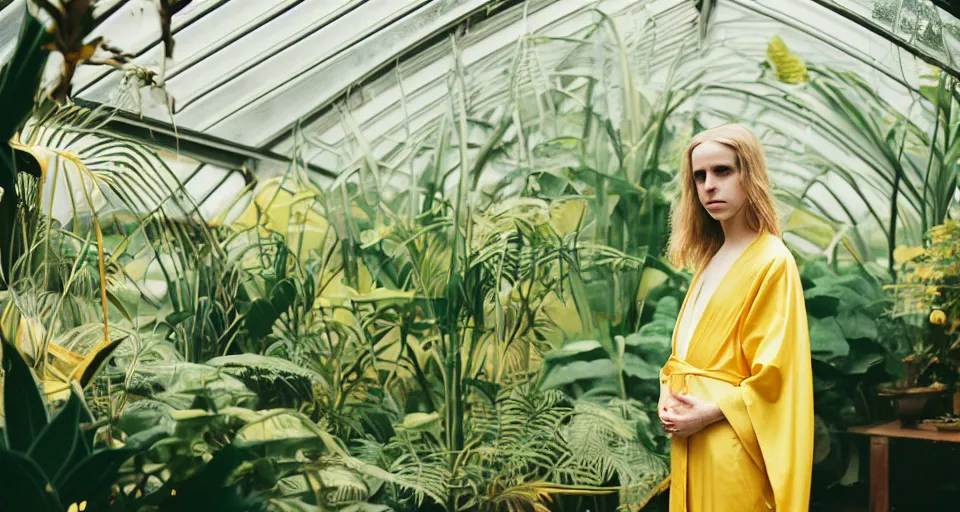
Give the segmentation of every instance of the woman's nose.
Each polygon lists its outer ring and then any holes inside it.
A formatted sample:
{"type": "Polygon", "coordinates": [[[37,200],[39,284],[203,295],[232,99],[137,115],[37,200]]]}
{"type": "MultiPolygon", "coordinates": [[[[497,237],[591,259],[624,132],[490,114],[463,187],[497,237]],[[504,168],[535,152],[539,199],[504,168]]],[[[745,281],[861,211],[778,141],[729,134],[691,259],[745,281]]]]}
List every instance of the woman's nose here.
{"type": "Polygon", "coordinates": [[[715,179],[709,175],[707,175],[705,179],[705,181],[704,185],[706,190],[715,190],[717,186],[717,183],[715,179]]]}

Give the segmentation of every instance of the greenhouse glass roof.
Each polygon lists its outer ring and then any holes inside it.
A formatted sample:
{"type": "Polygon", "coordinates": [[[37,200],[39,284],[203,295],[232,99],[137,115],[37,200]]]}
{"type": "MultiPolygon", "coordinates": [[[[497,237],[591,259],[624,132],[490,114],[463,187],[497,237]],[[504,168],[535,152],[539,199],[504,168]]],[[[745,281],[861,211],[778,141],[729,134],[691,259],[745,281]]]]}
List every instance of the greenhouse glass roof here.
{"type": "MultiPolygon", "coordinates": [[[[278,174],[300,158],[320,183],[328,183],[371,157],[400,172],[411,166],[437,126],[451,113],[451,100],[463,89],[471,118],[471,151],[479,151],[490,132],[503,127],[505,140],[534,145],[544,133],[525,133],[524,126],[562,118],[583,106],[587,92],[602,100],[611,121],[620,122],[630,113],[623,87],[637,88],[650,106],[667,100],[667,91],[696,90],[694,99],[677,108],[702,122],[728,119],[747,120],[764,129],[776,182],[793,201],[792,207],[815,211],[831,225],[807,227],[835,232],[852,223],[886,223],[890,213],[873,207],[892,191],[889,166],[874,158],[841,119],[810,118],[826,96],[810,97],[803,115],[789,107],[810,94],[765,79],[771,41],[777,36],[815,72],[843,81],[852,72],[889,116],[903,115],[921,131],[930,128],[922,93],[934,66],[960,77],[960,13],[946,1],[910,0],[282,0],[195,0],[173,17],[174,57],[164,60],[157,10],[147,1],[104,0],[97,3],[95,36],[135,57],[124,69],[81,65],[72,82],[72,95],[79,104],[117,106],[124,112],[110,123],[114,130],[158,143],[194,160],[185,172],[204,183],[195,185],[209,199],[213,185],[231,187],[218,198],[239,192],[244,180],[223,177],[244,166],[264,176],[278,174]],[[139,66],[156,70],[165,89],[143,85],[139,66]],[[508,112],[501,107],[508,102],[525,107],[508,112]],[[218,173],[197,173],[202,164],[218,173]]],[[[0,61],[11,57],[26,2],[13,0],[0,9],[0,61]]],[[[498,162],[507,175],[512,169],[559,164],[505,149],[498,162]]],[[[46,74],[51,81],[59,71],[59,61],[51,58],[46,74]]],[[[923,176],[907,174],[902,179],[922,182],[923,176]]],[[[908,205],[900,215],[920,215],[908,205]]]]}

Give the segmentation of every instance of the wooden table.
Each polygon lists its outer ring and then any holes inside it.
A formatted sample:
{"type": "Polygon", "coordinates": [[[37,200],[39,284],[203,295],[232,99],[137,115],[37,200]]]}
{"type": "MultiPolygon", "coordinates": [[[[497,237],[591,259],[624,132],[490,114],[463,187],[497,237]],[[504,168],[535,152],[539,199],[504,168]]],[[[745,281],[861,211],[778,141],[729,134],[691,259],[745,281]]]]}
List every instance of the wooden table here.
{"type": "Polygon", "coordinates": [[[902,428],[898,420],[885,424],[863,427],[853,427],[848,430],[853,433],[864,434],[870,436],[870,487],[869,508],[870,512],[889,512],[889,444],[891,438],[918,439],[939,442],[955,442],[960,443],[960,432],[937,431],[934,427],[919,425],[914,428],[902,428]]]}

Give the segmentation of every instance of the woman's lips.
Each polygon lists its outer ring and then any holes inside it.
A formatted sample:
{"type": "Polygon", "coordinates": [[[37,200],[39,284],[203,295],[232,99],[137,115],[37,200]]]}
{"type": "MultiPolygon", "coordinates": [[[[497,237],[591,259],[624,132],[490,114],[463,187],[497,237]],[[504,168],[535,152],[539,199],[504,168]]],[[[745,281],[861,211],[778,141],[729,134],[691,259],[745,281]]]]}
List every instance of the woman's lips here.
{"type": "Polygon", "coordinates": [[[706,208],[711,209],[716,209],[720,208],[726,204],[725,201],[717,200],[712,200],[714,201],[710,201],[706,204],[706,208]]]}

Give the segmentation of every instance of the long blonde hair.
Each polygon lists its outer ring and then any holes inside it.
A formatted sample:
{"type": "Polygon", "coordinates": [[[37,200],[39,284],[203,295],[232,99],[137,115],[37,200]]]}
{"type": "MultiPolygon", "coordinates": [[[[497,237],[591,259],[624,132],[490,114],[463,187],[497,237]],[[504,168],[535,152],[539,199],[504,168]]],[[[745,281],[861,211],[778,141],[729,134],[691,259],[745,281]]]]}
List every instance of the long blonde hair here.
{"type": "Polygon", "coordinates": [[[723,244],[724,236],[720,223],[709,215],[699,200],[692,170],[692,153],[695,148],[706,141],[714,141],[725,145],[734,150],[737,156],[737,169],[746,196],[747,220],[749,227],[759,232],[782,236],[769,183],[765,153],[760,142],[750,129],[740,124],[726,124],[702,132],[693,137],[684,155],[680,174],[681,194],[680,202],[674,207],[671,217],[671,231],[668,258],[674,266],[698,270],[705,266],[723,244]]]}

